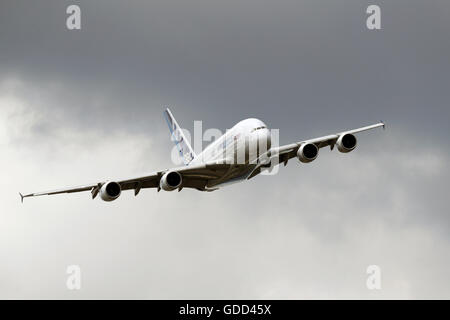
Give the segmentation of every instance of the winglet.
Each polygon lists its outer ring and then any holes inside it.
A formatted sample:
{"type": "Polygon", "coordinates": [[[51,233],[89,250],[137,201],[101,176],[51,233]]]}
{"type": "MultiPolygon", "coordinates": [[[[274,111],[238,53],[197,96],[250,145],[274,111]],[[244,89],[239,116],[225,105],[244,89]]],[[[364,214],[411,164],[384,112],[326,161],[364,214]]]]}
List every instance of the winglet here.
{"type": "Polygon", "coordinates": [[[381,125],[382,123],[383,130],[385,130],[386,126],[384,121],[380,120],[381,125]]]}
{"type": "Polygon", "coordinates": [[[24,196],[19,192],[19,194],[21,198],[21,203],[23,203],[24,196]]]}

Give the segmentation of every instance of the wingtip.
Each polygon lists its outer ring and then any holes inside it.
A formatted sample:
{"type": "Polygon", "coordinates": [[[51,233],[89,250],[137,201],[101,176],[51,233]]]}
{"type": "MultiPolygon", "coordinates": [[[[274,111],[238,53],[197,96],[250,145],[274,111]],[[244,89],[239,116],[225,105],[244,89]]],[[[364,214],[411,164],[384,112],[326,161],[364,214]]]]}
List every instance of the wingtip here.
{"type": "Polygon", "coordinates": [[[380,120],[381,125],[382,123],[383,130],[386,129],[386,125],[384,121],[380,120]]]}
{"type": "Polygon", "coordinates": [[[22,193],[19,192],[19,194],[21,198],[21,203],[23,203],[24,195],[23,197],[22,193]]]}

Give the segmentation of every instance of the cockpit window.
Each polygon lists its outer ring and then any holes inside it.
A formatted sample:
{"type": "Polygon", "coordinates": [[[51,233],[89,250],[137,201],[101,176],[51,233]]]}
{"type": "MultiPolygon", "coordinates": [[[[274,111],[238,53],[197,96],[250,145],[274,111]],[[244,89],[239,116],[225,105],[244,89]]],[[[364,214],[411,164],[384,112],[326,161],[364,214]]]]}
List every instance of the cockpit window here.
{"type": "Polygon", "coordinates": [[[252,129],[251,133],[252,132],[257,131],[257,130],[266,129],[266,126],[262,126],[252,129]]]}

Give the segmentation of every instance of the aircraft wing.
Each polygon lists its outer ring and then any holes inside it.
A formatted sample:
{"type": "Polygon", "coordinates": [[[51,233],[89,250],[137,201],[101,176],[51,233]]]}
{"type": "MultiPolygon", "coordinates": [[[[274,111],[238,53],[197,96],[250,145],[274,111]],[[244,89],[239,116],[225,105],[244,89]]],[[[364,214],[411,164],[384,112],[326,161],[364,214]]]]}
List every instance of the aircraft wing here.
{"type": "Polygon", "coordinates": [[[273,148],[257,159],[258,164],[248,178],[249,179],[257,175],[265,168],[270,168],[274,160],[276,164],[284,163],[285,166],[289,159],[296,157],[299,149],[302,145],[310,144],[314,144],[318,149],[329,146],[331,150],[332,150],[340,137],[347,134],[354,134],[365,131],[381,127],[385,128],[383,121],[375,124],[355,129],[311,139],[297,142],[287,145],[281,146],[277,148],[273,148]]]}
{"type": "MultiPolygon", "coordinates": [[[[214,185],[218,184],[229,175],[236,173],[236,170],[243,170],[247,168],[241,165],[234,165],[218,162],[179,167],[179,168],[168,169],[152,173],[148,175],[122,180],[107,180],[117,182],[120,186],[122,191],[133,189],[136,196],[142,188],[156,188],[160,191],[160,179],[166,172],[175,171],[181,175],[183,181],[182,188],[194,188],[203,191],[211,191],[215,190],[214,185]]],[[[91,191],[92,199],[97,196],[101,188],[107,181],[99,182],[85,185],[54,190],[27,194],[20,194],[22,203],[24,198],[46,195],[52,195],[66,193],[71,193],[87,191],[91,191]]]]}

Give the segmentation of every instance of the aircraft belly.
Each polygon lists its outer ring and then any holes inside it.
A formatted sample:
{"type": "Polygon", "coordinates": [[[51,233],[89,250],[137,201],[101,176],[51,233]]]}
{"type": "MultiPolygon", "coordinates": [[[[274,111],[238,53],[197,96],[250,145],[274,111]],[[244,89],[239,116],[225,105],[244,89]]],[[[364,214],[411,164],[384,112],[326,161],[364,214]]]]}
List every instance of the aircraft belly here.
{"type": "Polygon", "coordinates": [[[221,177],[213,180],[209,180],[207,184],[206,188],[220,187],[232,184],[246,180],[253,170],[255,165],[239,165],[237,166],[233,166],[228,173],[221,177]]]}

